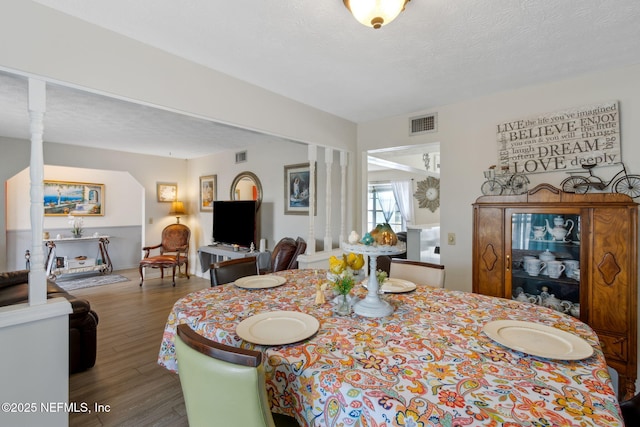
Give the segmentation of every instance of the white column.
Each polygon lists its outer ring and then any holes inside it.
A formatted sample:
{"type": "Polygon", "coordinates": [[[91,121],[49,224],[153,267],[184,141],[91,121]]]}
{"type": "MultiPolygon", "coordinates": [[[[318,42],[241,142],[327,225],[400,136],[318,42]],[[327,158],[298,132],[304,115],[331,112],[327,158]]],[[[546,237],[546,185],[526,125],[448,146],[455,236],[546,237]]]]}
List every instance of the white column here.
{"type": "Polygon", "coordinates": [[[347,194],[347,177],[348,157],[348,153],[345,151],[340,151],[341,180],[341,221],[340,234],[339,238],[341,243],[347,240],[346,220],[347,210],[347,204],[346,200],[347,194]]]}
{"type": "Polygon", "coordinates": [[[317,145],[308,145],[308,157],[310,165],[309,199],[309,230],[307,247],[306,252],[308,254],[315,254],[315,232],[314,228],[315,214],[315,202],[316,198],[315,189],[316,185],[315,183],[317,152],[317,145]]]}
{"type": "Polygon", "coordinates": [[[332,180],[333,149],[327,147],[325,150],[326,181],[325,202],[325,207],[326,211],[325,220],[326,223],[324,241],[324,251],[330,251],[332,248],[331,216],[332,180]]]}
{"type": "Polygon", "coordinates": [[[44,198],[43,171],[44,167],[43,156],[43,145],[44,115],[46,111],[46,83],[42,81],[29,78],[29,105],[31,144],[30,171],[30,193],[31,199],[30,214],[32,243],[30,263],[29,284],[29,305],[37,305],[46,303],[46,274],[44,264],[43,226],[44,208],[44,198]]]}

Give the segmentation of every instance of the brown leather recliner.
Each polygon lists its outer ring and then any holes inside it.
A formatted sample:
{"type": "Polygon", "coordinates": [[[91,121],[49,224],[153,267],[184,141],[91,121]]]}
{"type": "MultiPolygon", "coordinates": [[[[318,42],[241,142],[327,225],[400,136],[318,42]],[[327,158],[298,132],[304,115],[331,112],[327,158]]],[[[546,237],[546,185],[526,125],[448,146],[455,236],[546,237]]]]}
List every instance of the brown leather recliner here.
{"type": "MultiPolygon", "coordinates": [[[[52,281],[47,281],[47,298],[63,297],[67,299],[71,305],[73,312],[69,314],[69,374],[83,371],[94,366],[96,360],[98,315],[91,309],[89,301],[73,296],[52,281]]],[[[0,306],[5,306],[28,302],[28,284],[29,270],[24,270],[0,273],[0,306]]]]}
{"type": "Polygon", "coordinates": [[[270,267],[266,270],[261,271],[262,273],[266,273],[298,268],[297,256],[305,252],[307,244],[300,236],[295,240],[289,237],[285,237],[278,242],[272,251],[270,267]]]}

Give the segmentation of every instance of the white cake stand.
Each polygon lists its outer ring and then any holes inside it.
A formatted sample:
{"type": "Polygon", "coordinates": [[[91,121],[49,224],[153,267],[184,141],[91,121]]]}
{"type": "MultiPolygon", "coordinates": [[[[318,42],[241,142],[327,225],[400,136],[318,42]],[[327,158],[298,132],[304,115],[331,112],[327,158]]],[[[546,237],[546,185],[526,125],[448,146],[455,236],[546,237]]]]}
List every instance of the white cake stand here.
{"type": "Polygon", "coordinates": [[[379,286],[376,275],[377,265],[377,257],[381,255],[394,255],[402,253],[406,251],[406,244],[400,241],[396,246],[380,245],[371,245],[342,243],[342,249],[346,251],[365,255],[369,256],[370,262],[369,277],[367,287],[368,291],[367,296],[354,304],[353,309],[356,314],[366,317],[384,317],[393,313],[393,306],[386,301],[382,300],[378,292],[379,286]]]}

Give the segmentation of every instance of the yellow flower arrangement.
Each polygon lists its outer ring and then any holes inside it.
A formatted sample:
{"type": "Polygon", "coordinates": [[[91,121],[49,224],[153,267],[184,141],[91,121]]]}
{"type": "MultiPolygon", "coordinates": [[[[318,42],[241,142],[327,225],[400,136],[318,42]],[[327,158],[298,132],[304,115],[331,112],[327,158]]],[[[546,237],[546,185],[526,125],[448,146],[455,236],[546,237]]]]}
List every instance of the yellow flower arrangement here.
{"type": "Polygon", "coordinates": [[[338,275],[342,274],[345,270],[349,269],[353,271],[358,271],[362,269],[365,263],[364,256],[361,254],[348,253],[350,254],[343,254],[342,259],[332,255],[329,260],[329,269],[331,273],[338,275]]]}

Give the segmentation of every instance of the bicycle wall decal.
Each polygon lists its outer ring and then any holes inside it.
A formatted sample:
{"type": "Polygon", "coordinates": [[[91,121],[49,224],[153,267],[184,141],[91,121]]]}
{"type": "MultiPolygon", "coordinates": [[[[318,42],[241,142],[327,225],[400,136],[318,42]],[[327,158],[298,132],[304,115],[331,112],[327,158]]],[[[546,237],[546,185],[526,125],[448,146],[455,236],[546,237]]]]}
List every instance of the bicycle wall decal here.
{"type": "Polygon", "coordinates": [[[583,194],[591,190],[597,190],[602,191],[611,185],[611,191],[617,193],[626,194],[632,198],[636,198],[640,196],[640,175],[628,174],[624,163],[620,162],[615,165],[621,165],[621,170],[614,175],[611,179],[607,181],[593,174],[593,169],[598,165],[593,163],[581,165],[584,171],[567,172],[571,175],[561,182],[561,187],[564,192],[583,194]],[[588,175],[578,175],[588,173],[588,175]]]}
{"type": "MultiPolygon", "coordinates": [[[[561,182],[560,186],[563,192],[583,194],[592,191],[603,191],[610,186],[611,192],[625,194],[634,199],[640,197],[640,175],[628,174],[624,163],[620,162],[609,166],[619,165],[621,168],[609,181],[597,176],[592,171],[598,164],[592,163],[582,165],[583,171],[573,171],[567,172],[570,176],[561,182]]],[[[522,194],[528,191],[529,178],[524,173],[512,173],[507,168],[497,173],[494,165],[484,172],[486,180],[481,186],[482,195],[513,195],[522,194]]]]}
{"type": "Polygon", "coordinates": [[[512,173],[507,169],[503,169],[501,173],[495,173],[495,165],[494,165],[484,172],[486,180],[481,186],[482,194],[487,195],[504,195],[512,194],[514,195],[526,193],[527,191],[529,180],[527,176],[522,173],[512,173]]]}

